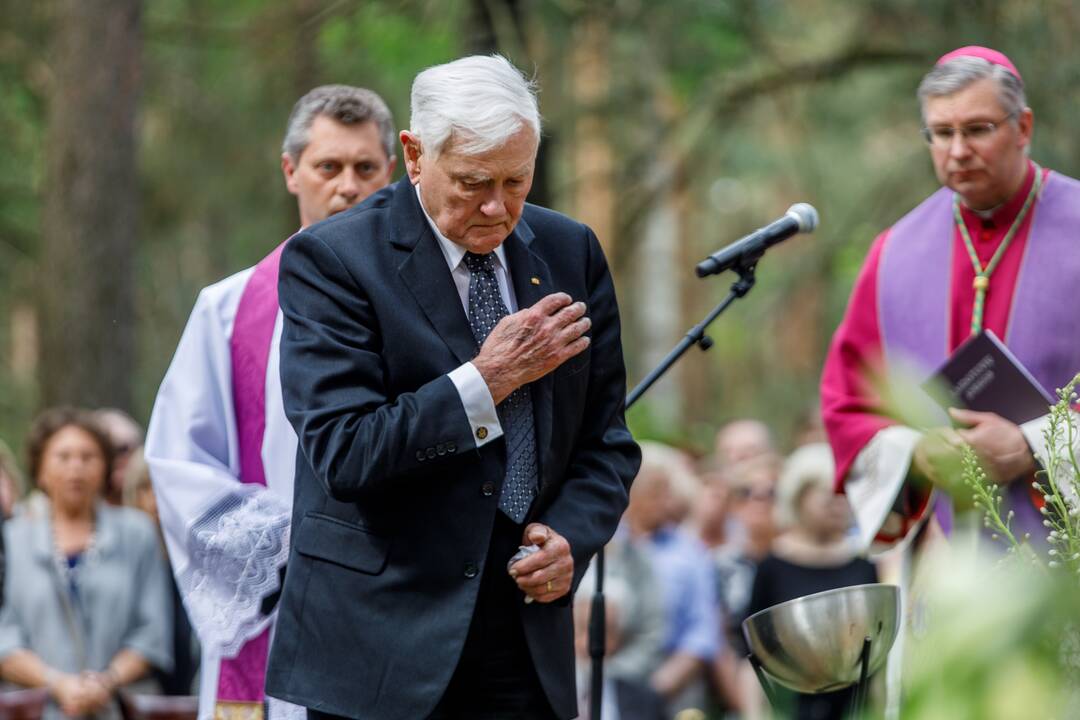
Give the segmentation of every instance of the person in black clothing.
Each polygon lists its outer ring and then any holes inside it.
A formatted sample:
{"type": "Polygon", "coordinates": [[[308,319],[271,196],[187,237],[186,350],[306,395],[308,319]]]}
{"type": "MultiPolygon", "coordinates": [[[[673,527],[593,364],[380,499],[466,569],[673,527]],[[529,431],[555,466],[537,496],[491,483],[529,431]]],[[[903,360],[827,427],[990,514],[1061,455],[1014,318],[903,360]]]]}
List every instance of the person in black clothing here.
{"type": "MultiPolygon", "coordinates": [[[[783,602],[830,589],[877,582],[877,573],[874,565],[857,555],[850,535],[851,513],[846,496],[835,494],[832,489],[834,470],[832,454],[827,444],[817,443],[801,447],[787,459],[778,486],[777,512],[779,524],[787,529],[774,541],[772,551],[758,566],[749,603],[748,616],[783,602]]],[[[835,692],[813,695],[798,694],[795,700],[794,717],[798,720],[832,720],[844,717],[852,701],[853,687],[835,692]]]]}

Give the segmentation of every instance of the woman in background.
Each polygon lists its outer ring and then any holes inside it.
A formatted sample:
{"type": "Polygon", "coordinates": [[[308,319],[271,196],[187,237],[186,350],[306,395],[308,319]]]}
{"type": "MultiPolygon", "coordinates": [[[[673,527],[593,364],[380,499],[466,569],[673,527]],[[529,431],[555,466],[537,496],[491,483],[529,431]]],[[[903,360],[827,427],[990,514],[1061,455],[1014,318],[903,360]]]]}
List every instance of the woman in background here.
{"type": "Polygon", "coordinates": [[[152,667],[171,669],[172,610],[167,571],[152,522],[138,510],[108,506],[101,501],[104,484],[111,470],[112,450],[107,438],[85,411],[61,408],[44,411],[33,424],[28,441],[30,477],[48,498],[46,513],[20,516],[8,522],[4,529],[7,547],[20,547],[20,552],[9,557],[4,602],[0,615],[0,678],[21,686],[47,688],[51,697],[45,718],[117,716],[113,691],[146,676],[152,667]]]}
{"type": "MultiPolygon", "coordinates": [[[[785,462],[777,488],[776,512],[778,525],[786,529],[774,540],[771,552],[759,565],[754,580],[748,615],[789,600],[831,589],[878,582],[874,565],[857,555],[850,531],[852,517],[847,497],[833,493],[834,464],[832,453],[827,443],[815,443],[798,448],[785,462]]],[[[832,693],[797,696],[794,717],[798,720],[830,720],[843,718],[852,700],[851,688],[832,693]]]]}

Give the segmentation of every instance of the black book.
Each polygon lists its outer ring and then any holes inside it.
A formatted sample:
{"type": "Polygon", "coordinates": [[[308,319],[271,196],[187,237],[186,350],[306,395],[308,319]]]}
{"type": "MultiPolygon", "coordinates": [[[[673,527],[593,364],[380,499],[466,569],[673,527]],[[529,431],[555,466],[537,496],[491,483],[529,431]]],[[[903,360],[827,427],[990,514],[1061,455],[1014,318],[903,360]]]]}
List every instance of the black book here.
{"type": "Polygon", "coordinates": [[[1007,347],[989,330],[985,330],[961,345],[923,386],[944,407],[960,407],[976,411],[993,412],[1016,424],[1027,422],[1047,414],[1050,406],[1056,402],[1007,347]]]}

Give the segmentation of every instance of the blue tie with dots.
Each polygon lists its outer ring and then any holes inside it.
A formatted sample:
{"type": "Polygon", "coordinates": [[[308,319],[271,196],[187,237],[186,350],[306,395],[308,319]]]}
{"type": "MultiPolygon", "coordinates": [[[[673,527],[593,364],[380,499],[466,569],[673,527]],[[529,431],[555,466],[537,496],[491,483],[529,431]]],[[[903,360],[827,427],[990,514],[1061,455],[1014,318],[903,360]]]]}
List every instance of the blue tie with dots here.
{"type": "MultiPolygon", "coordinates": [[[[536,494],[537,482],[537,455],[532,401],[528,386],[523,386],[516,389],[498,405],[497,412],[504,434],[507,452],[507,470],[498,507],[516,523],[522,523],[536,494]]],[[[479,347],[499,321],[509,313],[502,299],[495,271],[493,252],[483,255],[467,252],[463,260],[470,272],[468,301],[470,326],[479,347]]]]}

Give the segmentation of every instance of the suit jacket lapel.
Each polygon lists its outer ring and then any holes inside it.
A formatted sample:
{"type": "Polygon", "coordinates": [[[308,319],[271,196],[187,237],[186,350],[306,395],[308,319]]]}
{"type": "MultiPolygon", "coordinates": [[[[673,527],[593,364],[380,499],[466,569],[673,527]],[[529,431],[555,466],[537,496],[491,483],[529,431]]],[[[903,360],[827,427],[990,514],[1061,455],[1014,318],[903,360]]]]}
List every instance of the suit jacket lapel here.
{"type": "MultiPolygon", "coordinates": [[[[530,307],[543,297],[555,291],[552,283],[550,271],[545,261],[532,251],[530,245],[535,236],[523,219],[503,244],[506,252],[518,310],[530,307]]],[[[542,489],[545,483],[544,449],[550,447],[553,417],[553,399],[554,371],[531,384],[537,447],[540,451],[538,455],[538,475],[542,489]]]]}
{"type": "Polygon", "coordinates": [[[399,275],[420,306],[435,330],[452,352],[459,363],[469,362],[477,354],[477,347],[458,293],[445,258],[424,216],[414,188],[405,177],[395,188],[391,209],[391,241],[396,245],[411,252],[399,268],[399,275]]]}

